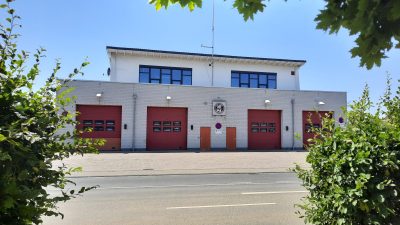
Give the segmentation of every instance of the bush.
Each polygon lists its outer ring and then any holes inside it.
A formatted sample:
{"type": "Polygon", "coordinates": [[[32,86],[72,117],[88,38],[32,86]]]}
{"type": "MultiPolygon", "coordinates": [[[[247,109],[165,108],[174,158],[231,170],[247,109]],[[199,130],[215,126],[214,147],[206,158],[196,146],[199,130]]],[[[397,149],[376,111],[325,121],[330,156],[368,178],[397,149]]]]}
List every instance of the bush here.
{"type": "Polygon", "coordinates": [[[322,128],[315,130],[317,135],[308,149],[309,153],[306,160],[310,165],[311,169],[303,169],[298,166],[294,169],[298,176],[309,193],[303,200],[302,204],[298,205],[300,209],[299,214],[304,218],[305,222],[318,225],[323,224],[343,224],[350,225],[373,224],[379,225],[386,224],[400,224],[397,217],[400,213],[400,167],[400,87],[393,98],[390,88],[390,80],[388,80],[388,89],[378,105],[376,112],[372,112],[374,106],[369,97],[369,89],[366,87],[360,100],[352,104],[349,111],[345,112],[347,123],[345,127],[336,127],[334,119],[324,118],[322,128]]]}
{"type": "MultiPolygon", "coordinates": [[[[61,90],[65,84],[56,79],[56,75],[60,67],[60,63],[56,63],[53,73],[47,80],[44,86],[36,91],[33,86],[40,72],[39,67],[44,50],[40,48],[33,56],[34,61],[32,67],[28,66],[30,54],[25,51],[18,51],[16,43],[18,36],[13,30],[19,26],[14,23],[19,18],[10,6],[10,0],[5,4],[0,5],[1,9],[7,11],[7,25],[0,25],[0,123],[0,224],[37,224],[42,222],[41,216],[63,215],[56,209],[56,203],[68,200],[94,187],[83,187],[77,190],[65,189],[66,184],[74,184],[65,177],[76,169],[68,168],[64,165],[57,168],[52,168],[52,161],[61,160],[75,154],[81,154],[89,152],[96,152],[95,144],[90,140],[81,139],[78,132],[68,133],[59,133],[60,129],[68,125],[75,126],[74,115],[63,110],[72,99],[64,98],[65,92],[56,97],[56,92],[61,90]],[[56,196],[50,196],[47,191],[48,186],[61,190],[61,194],[56,196]]],[[[84,62],[80,68],[75,69],[69,76],[68,80],[79,74],[83,74],[80,70],[89,63],[84,62]]]]}

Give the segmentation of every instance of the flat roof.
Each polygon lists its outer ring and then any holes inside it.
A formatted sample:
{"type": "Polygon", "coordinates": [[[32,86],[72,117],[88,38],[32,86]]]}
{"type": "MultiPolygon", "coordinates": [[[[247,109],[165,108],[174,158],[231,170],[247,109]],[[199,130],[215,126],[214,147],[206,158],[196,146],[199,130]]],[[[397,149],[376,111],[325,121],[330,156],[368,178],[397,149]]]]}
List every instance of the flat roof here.
{"type": "MultiPolygon", "coordinates": [[[[166,55],[189,56],[201,57],[201,58],[205,57],[207,58],[212,57],[212,54],[198,53],[187,52],[175,51],[155,50],[151,49],[135,48],[120,47],[110,46],[106,46],[107,53],[108,52],[125,52],[127,51],[133,53],[137,52],[138,53],[149,53],[166,55]]],[[[300,66],[306,63],[306,60],[283,59],[277,58],[252,57],[227,55],[214,54],[213,57],[218,58],[225,59],[251,61],[256,61],[261,62],[259,61],[272,62],[280,62],[294,64],[298,66],[300,66]]]]}

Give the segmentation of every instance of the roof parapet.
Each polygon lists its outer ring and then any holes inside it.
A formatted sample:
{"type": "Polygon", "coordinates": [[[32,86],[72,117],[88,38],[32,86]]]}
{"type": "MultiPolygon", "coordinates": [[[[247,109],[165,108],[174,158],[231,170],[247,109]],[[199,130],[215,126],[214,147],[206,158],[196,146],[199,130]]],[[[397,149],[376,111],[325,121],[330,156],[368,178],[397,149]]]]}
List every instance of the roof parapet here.
{"type": "MultiPolygon", "coordinates": [[[[211,54],[197,53],[185,52],[173,51],[157,50],[137,48],[128,48],[122,47],[106,46],[106,51],[107,49],[108,54],[113,53],[134,55],[153,56],[163,57],[186,58],[190,59],[207,60],[212,56],[211,54]]],[[[275,65],[294,66],[299,67],[305,64],[306,60],[279,59],[275,58],[250,57],[240,56],[224,55],[214,54],[214,60],[218,61],[227,62],[236,62],[255,63],[275,65]]]]}

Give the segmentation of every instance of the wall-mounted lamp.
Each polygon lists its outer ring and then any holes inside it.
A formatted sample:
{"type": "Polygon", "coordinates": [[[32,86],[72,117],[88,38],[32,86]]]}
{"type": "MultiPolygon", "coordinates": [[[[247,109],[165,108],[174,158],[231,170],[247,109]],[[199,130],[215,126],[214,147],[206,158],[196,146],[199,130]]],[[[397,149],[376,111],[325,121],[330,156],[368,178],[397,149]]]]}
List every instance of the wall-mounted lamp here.
{"type": "Polygon", "coordinates": [[[99,105],[103,94],[103,92],[98,92],[97,94],[96,92],[96,97],[98,101],[99,105]]]}
{"type": "Polygon", "coordinates": [[[166,96],[166,100],[169,101],[173,98],[170,96],[166,96]]]}
{"type": "Polygon", "coordinates": [[[268,99],[267,98],[264,102],[266,105],[271,103],[272,102],[268,99]]]}
{"type": "Polygon", "coordinates": [[[317,96],[314,100],[316,107],[322,106],[326,104],[323,100],[322,98],[318,97],[317,96]]]}

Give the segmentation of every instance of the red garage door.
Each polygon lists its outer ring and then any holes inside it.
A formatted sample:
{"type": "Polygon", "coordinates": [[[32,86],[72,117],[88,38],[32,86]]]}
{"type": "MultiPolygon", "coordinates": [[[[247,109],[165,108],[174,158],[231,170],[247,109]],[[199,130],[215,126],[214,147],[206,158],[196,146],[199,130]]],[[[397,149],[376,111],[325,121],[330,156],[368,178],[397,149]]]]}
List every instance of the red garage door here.
{"type": "Polygon", "coordinates": [[[332,117],[332,113],[327,111],[318,111],[320,112],[312,111],[303,111],[303,116],[302,114],[303,120],[303,143],[305,147],[309,144],[307,140],[314,137],[314,135],[310,130],[311,126],[317,128],[321,127],[321,122],[323,117],[327,115],[329,115],[329,117],[332,117]],[[310,120],[311,118],[311,122],[310,120]]]}
{"type": "Polygon", "coordinates": [[[121,118],[122,108],[121,106],[87,105],[77,105],[76,109],[79,113],[76,119],[79,121],[77,128],[81,130],[84,130],[88,128],[92,128],[93,132],[84,132],[81,137],[88,138],[101,138],[107,140],[104,146],[100,147],[100,150],[121,150],[121,118]]]}
{"type": "Polygon", "coordinates": [[[187,148],[187,108],[161,107],[148,107],[147,110],[147,146],[146,144],[148,150],[182,150],[187,148]]]}
{"type": "Polygon", "coordinates": [[[260,150],[265,149],[281,149],[281,111],[277,110],[248,110],[248,149],[258,149],[260,150]]]}

